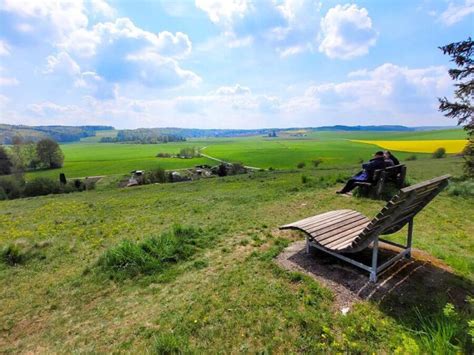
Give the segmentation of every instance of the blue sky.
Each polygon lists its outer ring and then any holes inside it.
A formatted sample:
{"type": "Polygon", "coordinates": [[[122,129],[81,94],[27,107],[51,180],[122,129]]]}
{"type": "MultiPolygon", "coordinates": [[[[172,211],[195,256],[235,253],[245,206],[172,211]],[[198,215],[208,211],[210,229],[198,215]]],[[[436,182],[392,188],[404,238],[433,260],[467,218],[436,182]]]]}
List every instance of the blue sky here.
{"type": "Polygon", "coordinates": [[[379,0],[350,2],[297,0],[190,0],[186,1],[156,0],[55,0],[0,0],[0,122],[15,124],[64,124],[69,125],[104,124],[122,128],[152,127],[239,128],[316,126],[338,124],[356,125],[360,124],[451,125],[455,124],[437,111],[437,96],[452,96],[453,84],[446,72],[452,64],[437,47],[474,36],[474,0],[379,0]]]}

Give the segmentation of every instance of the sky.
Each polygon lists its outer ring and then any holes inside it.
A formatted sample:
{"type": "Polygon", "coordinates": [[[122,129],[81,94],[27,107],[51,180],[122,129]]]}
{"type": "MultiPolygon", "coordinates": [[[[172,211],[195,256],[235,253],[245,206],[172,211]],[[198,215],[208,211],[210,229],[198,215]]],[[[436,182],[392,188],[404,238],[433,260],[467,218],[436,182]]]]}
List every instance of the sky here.
{"type": "Polygon", "coordinates": [[[0,0],[0,123],[38,125],[109,125],[119,128],[160,127],[213,128],[313,127],[338,124],[357,125],[400,124],[410,126],[455,125],[454,121],[443,116],[438,110],[438,97],[453,97],[454,85],[447,72],[454,63],[437,47],[474,37],[474,0],[374,0],[368,1],[258,0],[0,0]]]}

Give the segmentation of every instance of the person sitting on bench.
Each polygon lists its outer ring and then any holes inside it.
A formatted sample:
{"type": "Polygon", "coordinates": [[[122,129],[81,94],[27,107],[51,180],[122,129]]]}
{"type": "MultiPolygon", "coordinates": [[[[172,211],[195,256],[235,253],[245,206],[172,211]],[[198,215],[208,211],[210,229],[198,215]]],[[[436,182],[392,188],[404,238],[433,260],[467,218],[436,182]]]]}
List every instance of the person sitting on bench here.
{"type": "Polygon", "coordinates": [[[369,182],[371,181],[375,170],[379,169],[383,169],[388,165],[385,163],[384,152],[380,151],[377,151],[369,162],[362,165],[363,170],[349,179],[344,188],[336,192],[338,194],[345,194],[353,190],[357,186],[356,182],[360,181],[369,182]]]}
{"type": "Polygon", "coordinates": [[[384,153],[385,162],[387,166],[393,166],[398,165],[400,164],[399,160],[389,151],[387,149],[384,153]]]}

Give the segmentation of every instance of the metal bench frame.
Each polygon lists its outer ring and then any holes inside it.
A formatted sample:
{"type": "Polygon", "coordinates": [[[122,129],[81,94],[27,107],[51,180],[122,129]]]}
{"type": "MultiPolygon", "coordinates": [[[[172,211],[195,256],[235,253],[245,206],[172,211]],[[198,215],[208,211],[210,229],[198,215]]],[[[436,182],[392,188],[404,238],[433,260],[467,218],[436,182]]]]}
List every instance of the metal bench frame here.
{"type": "Polygon", "coordinates": [[[379,274],[402,257],[411,258],[414,218],[443,188],[447,186],[450,175],[444,175],[400,190],[399,194],[393,197],[381,211],[371,220],[359,212],[351,210],[334,210],[281,226],[280,229],[294,229],[302,231],[306,234],[306,252],[310,252],[312,247],[316,248],[362,269],[370,273],[369,281],[376,282],[379,274]],[[394,246],[401,249],[399,253],[378,266],[378,254],[380,242],[394,246]],[[370,266],[355,260],[343,254],[358,252],[370,246],[372,244],[372,262],[370,266]],[[381,236],[395,233],[401,230],[405,225],[408,225],[406,245],[400,244],[381,238],[381,236]]]}
{"type": "Polygon", "coordinates": [[[316,248],[353,265],[369,272],[370,273],[369,280],[372,282],[377,282],[378,274],[403,257],[410,259],[411,257],[411,253],[413,230],[413,219],[412,217],[408,223],[408,228],[406,245],[402,245],[382,238],[378,236],[374,239],[372,249],[372,262],[370,266],[320,246],[320,245],[312,241],[310,237],[306,235],[306,251],[309,255],[311,252],[311,248],[316,248]],[[402,249],[402,251],[385,262],[381,265],[378,265],[378,257],[379,241],[402,249]]]}

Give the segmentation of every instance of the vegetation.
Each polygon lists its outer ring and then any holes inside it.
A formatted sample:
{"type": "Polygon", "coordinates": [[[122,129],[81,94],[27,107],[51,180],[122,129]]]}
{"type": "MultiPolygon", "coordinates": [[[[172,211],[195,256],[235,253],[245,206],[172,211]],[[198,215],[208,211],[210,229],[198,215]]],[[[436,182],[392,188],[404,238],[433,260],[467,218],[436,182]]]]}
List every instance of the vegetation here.
{"type": "Polygon", "coordinates": [[[11,173],[11,170],[13,165],[4,147],[0,145],[0,175],[7,175],[11,173]]]}
{"type": "Polygon", "coordinates": [[[14,144],[15,139],[20,138],[25,141],[37,142],[38,140],[47,138],[52,139],[58,142],[69,142],[78,141],[83,138],[94,136],[97,131],[109,130],[114,128],[107,126],[36,126],[14,125],[0,124],[0,144],[14,144]]]}
{"type": "MultiPolygon", "coordinates": [[[[443,193],[417,217],[414,228],[414,247],[435,256],[452,267],[439,292],[430,291],[430,302],[426,302],[424,285],[417,291],[420,297],[403,297],[403,313],[397,303],[363,301],[344,315],[334,305],[331,293],[312,279],[302,274],[284,271],[272,259],[289,243],[303,238],[300,234],[277,231],[278,225],[332,209],[353,208],[369,216],[375,215],[384,203],[366,199],[335,198],[336,184],[354,171],[349,168],[344,170],[306,169],[307,182],[303,184],[300,172],[282,171],[264,172],[178,184],[151,185],[118,190],[114,187],[98,186],[98,191],[0,202],[0,250],[25,239],[29,246],[19,252],[8,252],[15,258],[30,248],[42,257],[28,257],[14,266],[0,262],[0,277],[9,287],[0,288],[2,336],[0,351],[33,351],[40,348],[46,352],[90,351],[125,352],[179,351],[200,352],[345,352],[406,353],[427,352],[425,345],[436,331],[425,328],[415,312],[434,320],[451,299],[445,291],[462,285],[471,290],[474,266],[471,253],[474,231],[472,221],[466,219],[466,212],[473,209],[473,199],[443,193]],[[184,232],[172,232],[175,224],[194,227],[180,227],[184,232]],[[32,247],[44,242],[50,244],[40,249],[32,247]]],[[[421,159],[407,163],[410,178],[414,183],[449,171],[460,176],[462,158],[449,157],[441,160],[421,159]]],[[[467,311],[455,305],[460,322],[449,342],[460,351],[467,351],[467,311]]],[[[389,237],[398,243],[405,237],[403,231],[389,237]]]]}
{"type": "Polygon", "coordinates": [[[457,119],[459,125],[463,125],[469,136],[469,143],[464,151],[465,163],[465,171],[468,176],[474,177],[474,104],[473,100],[474,88],[474,43],[470,37],[465,41],[463,41],[449,44],[440,48],[444,53],[450,56],[452,61],[456,64],[457,68],[451,69],[448,72],[450,76],[456,83],[455,85],[456,89],[454,93],[455,101],[451,102],[446,97],[438,99],[440,103],[439,107],[440,111],[444,112],[447,117],[457,119]]]}
{"type": "Polygon", "coordinates": [[[434,159],[438,159],[446,157],[446,149],[442,147],[440,147],[433,152],[432,156],[434,159]]]}
{"type": "Polygon", "coordinates": [[[299,169],[301,169],[305,167],[306,165],[306,163],[304,162],[300,162],[295,166],[299,169]]]}
{"type": "Polygon", "coordinates": [[[29,197],[53,194],[58,194],[84,191],[94,189],[96,183],[87,181],[75,180],[71,180],[68,184],[63,184],[58,181],[43,177],[36,177],[26,183],[22,174],[15,174],[17,175],[12,175],[0,177],[0,200],[14,199],[22,197],[29,197]]]}
{"type": "Polygon", "coordinates": [[[101,143],[112,143],[123,142],[132,143],[151,144],[186,141],[186,139],[182,136],[171,134],[162,134],[159,129],[141,129],[127,130],[120,130],[115,137],[102,137],[100,140],[101,143]]]}
{"type": "Polygon", "coordinates": [[[64,156],[57,142],[51,139],[45,139],[39,140],[36,146],[36,153],[40,166],[52,169],[62,167],[64,160],[64,156]]]}

